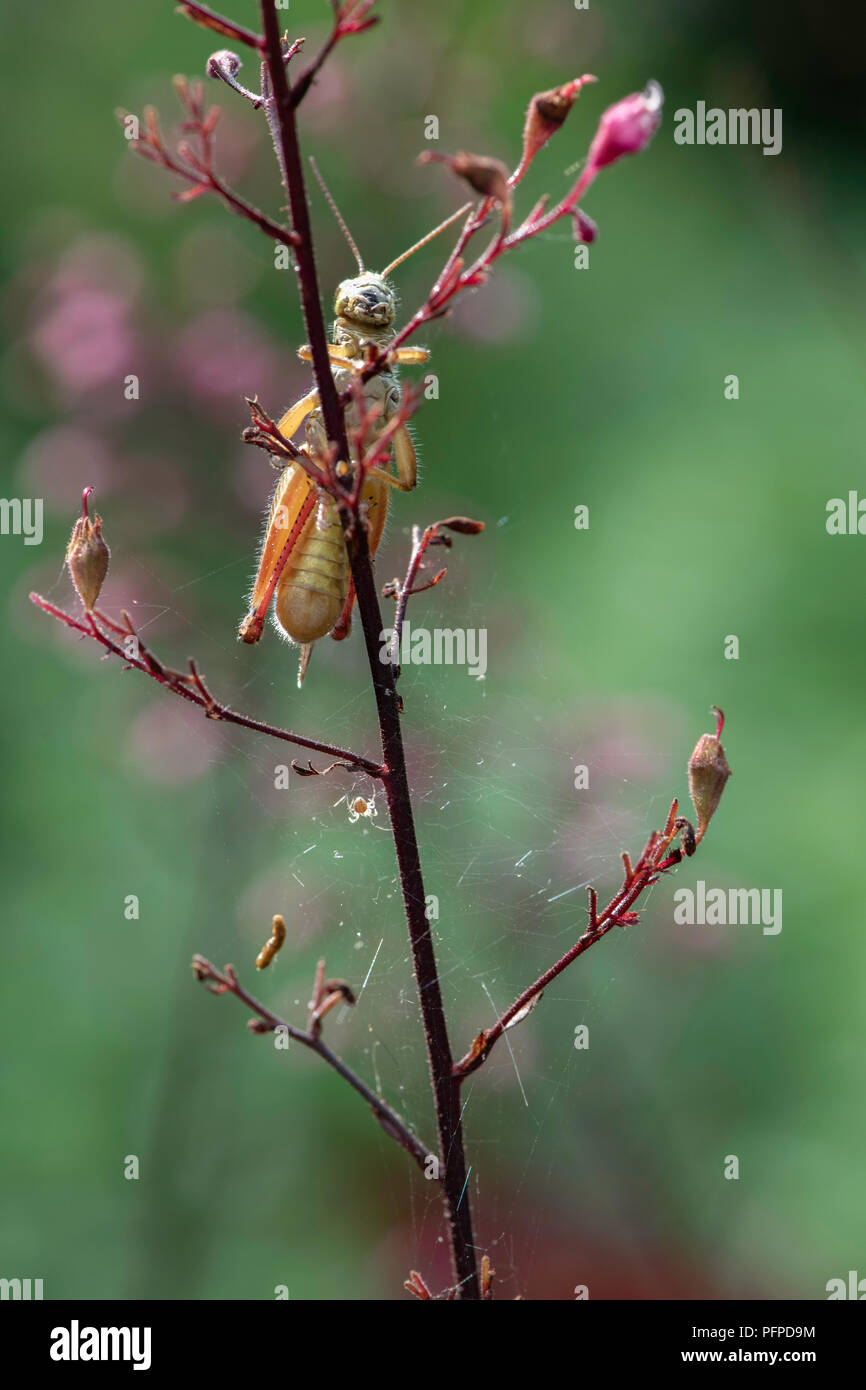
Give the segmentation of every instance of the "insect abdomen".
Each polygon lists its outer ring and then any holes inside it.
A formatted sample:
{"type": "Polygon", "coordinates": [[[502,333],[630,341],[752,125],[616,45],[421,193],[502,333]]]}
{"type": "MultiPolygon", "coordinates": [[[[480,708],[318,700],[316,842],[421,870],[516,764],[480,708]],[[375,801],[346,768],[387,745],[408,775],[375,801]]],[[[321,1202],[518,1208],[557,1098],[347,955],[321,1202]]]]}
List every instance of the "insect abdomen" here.
{"type": "Polygon", "coordinates": [[[277,586],[274,609],[275,622],[283,633],[299,644],[309,644],[328,634],[338,621],[347,598],[349,567],[343,532],[335,506],[329,498],[322,497],[289,560],[277,586]]]}

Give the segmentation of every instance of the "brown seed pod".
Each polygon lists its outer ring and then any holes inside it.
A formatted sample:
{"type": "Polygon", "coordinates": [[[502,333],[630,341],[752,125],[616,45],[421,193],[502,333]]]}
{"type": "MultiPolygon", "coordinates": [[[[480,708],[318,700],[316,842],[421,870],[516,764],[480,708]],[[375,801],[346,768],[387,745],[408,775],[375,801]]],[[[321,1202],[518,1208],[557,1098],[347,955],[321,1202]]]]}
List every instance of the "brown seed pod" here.
{"type": "Polygon", "coordinates": [[[286,925],[282,916],[278,914],[273,916],[272,934],[260,952],[256,960],[256,967],[260,970],[267,968],[284,943],[286,936],[286,925]]]}
{"type": "Polygon", "coordinates": [[[489,197],[500,203],[504,207],[510,205],[510,193],[507,168],[500,160],[493,158],[462,151],[453,156],[426,151],[417,158],[419,163],[437,162],[445,164],[459,177],[464,179],[474,191],[485,197],[489,197]]]}
{"type": "Polygon", "coordinates": [[[695,852],[697,844],[695,829],[687,818],[680,816],[674,822],[675,829],[681,832],[681,838],[683,853],[688,857],[692,856],[695,852]]]}
{"type": "Polygon", "coordinates": [[[356,997],[350,985],[345,980],[339,979],[326,980],[323,987],[323,992],[327,995],[334,993],[338,993],[348,1005],[353,1005],[356,1003],[356,997]]]}
{"type": "Polygon", "coordinates": [[[583,85],[596,80],[592,75],[587,74],[556,88],[538,93],[533,96],[528,109],[523,134],[523,166],[527,165],[547,142],[562,126],[583,85]]]}
{"type": "Polygon", "coordinates": [[[93,489],[89,487],[83,491],[81,516],[76,520],[67,548],[65,559],[75,588],[86,610],[90,612],[98,599],[109,565],[110,551],[101,534],[102,520],[97,513],[92,519],[88,513],[88,499],[93,489]]]}
{"type": "Polygon", "coordinates": [[[689,789],[697,820],[696,842],[700,842],[712,817],[716,810],[731,772],[719,737],[724,724],[724,715],[717,708],[718,721],[716,734],[705,734],[701,736],[688,763],[689,789]]]}

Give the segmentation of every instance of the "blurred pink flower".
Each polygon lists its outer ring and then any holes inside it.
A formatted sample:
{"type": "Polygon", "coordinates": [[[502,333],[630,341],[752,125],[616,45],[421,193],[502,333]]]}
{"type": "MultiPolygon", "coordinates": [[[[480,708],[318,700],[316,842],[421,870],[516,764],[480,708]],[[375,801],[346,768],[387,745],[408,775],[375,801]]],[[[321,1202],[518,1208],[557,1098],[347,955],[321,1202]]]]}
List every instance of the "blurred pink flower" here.
{"type": "Polygon", "coordinates": [[[33,329],[31,342],[36,354],[70,394],[77,395],[99,386],[108,379],[119,379],[132,356],[133,338],[128,322],[127,306],[111,292],[93,288],[79,287],[58,298],[33,329]]]}
{"type": "Polygon", "coordinates": [[[243,410],[243,397],[257,395],[265,402],[281,401],[285,391],[285,366],[280,351],[274,347],[251,318],[235,310],[219,309],[200,314],[179,335],[174,355],[176,367],[185,385],[205,403],[226,402],[235,413],[243,410]]]}
{"type": "Polygon", "coordinates": [[[60,261],[37,299],[28,338],[30,349],[68,397],[74,398],[114,381],[120,394],[124,376],[135,369],[139,351],[132,317],[142,276],[137,258],[125,243],[109,237],[94,236],[82,239],[60,261]]]}

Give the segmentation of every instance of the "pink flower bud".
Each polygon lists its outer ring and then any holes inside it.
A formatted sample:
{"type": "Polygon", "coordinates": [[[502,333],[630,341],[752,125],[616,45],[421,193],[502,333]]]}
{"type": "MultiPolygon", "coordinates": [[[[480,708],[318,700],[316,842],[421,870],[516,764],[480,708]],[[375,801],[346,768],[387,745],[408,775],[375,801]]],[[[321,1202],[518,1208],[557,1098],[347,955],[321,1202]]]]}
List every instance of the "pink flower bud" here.
{"type": "Polygon", "coordinates": [[[236,77],[242,65],[239,56],[230,50],[224,49],[213,53],[207,61],[206,70],[210,77],[220,78],[225,74],[236,77]]]}
{"type": "Polygon", "coordinates": [[[586,244],[590,244],[596,240],[598,230],[595,222],[578,207],[573,214],[573,224],[575,241],[586,244]]]}
{"type": "Polygon", "coordinates": [[[631,94],[607,109],[602,116],[588,155],[587,165],[594,173],[623,156],[639,153],[648,145],[660,122],[663,102],[663,92],[658,82],[650,81],[644,92],[631,94]]]}

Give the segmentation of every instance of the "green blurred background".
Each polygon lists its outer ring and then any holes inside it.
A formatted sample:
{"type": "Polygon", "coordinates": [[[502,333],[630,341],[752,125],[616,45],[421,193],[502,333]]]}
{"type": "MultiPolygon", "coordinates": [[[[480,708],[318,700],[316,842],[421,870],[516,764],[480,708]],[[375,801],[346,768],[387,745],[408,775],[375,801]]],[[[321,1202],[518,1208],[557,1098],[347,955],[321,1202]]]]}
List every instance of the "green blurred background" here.
{"type": "MultiPolygon", "coordinates": [[[[605,106],[655,76],[666,90],[666,120],[648,153],[604,172],[584,202],[601,231],[580,271],[567,225],[512,256],[458,314],[426,335],[440,392],[417,416],[422,487],[396,499],[377,570],[383,582],[405,566],[410,527],[459,510],[487,521],[484,536],[454,545],[447,579],[409,612],[415,624],[487,628],[488,679],[441,667],[408,668],[400,686],[428,891],[440,898],[437,943],[456,1049],[460,1049],[582,930],[587,879],[610,896],[623,847],[635,853],[685,785],[687,756],[721,704],[733,777],[701,854],[653,891],[639,927],[611,935],[565,974],[466,1089],[466,1126],[478,1244],[491,1253],[501,1296],[565,1299],[582,1283],[593,1298],[824,1297],[827,1280],[866,1268],[861,813],[864,751],[862,537],[826,535],[826,501],[862,486],[863,196],[855,181],[861,42],[827,12],[804,3],[643,3],[393,0],[376,29],[341,47],[303,111],[303,130],[370,264],[385,264],[461,199],[447,170],[415,166],[428,114],[439,116],[439,150],[471,149],[515,161],[528,97],[585,70],[599,75],[528,179],[519,205],[564,190],[605,106]],[[783,108],[783,152],[674,145],[672,112],[696,104],[783,108]],[[706,883],[784,890],[784,928],[673,926],[673,891],[706,883]],[[589,790],[572,787],[578,763],[590,767],[589,790]],[[726,1155],[740,1158],[739,1181],[723,1178],[726,1155]],[[579,503],[591,508],[588,532],[572,524],[579,503]],[[740,377],[739,401],[723,397],[729,373],[740,377]],[[589,1050],[573,1047],[577,1025],[589,1025],[589,1050]],[[739,637],[739,660],[723,658],[727,635],[739,637]]],[[[216,41],[156,0],[130,7],[80,0],[62,7],[6,6],[4,221],[3,495],[45,498],[45,541],[0,540],[5,595],[3,1093],[0,1276],[44,1278],[46,1297],[242,1298],[393,1299],[411,1265],[441,1289],[448,1281],[440,1212],[429,1188],[354,1095],[314,1058],[248,1035],[243,1007],[193,984],[191,953],[231,962],[273,1008],[300,1022],[317,958],[358,986],[375,963],[358,1009],[327,1021],[331,1042],[431,1139],[426,1066],[385,815],[349,823],[346,774],[274,788],[282,748],[203,718],[30,608],[28,589],[73,607],[61,557],[83,484],[93,484],[114,556],[102,606],[131,609],[148,641],[173,665],[194,653],[215,692],[247,712],[374,753],[377,743],[360,642],[320,644],[303,693],[294,686],[294,657],[270,630],[257,650],[235,642],[271,476],[265,458],[239,443],[247,393],[279,412],[307,387],[294,350],[305,337],[290,273],[275,271],[270,243],[213,202],[173,203],[170,179],[129,156],[112,113],[153,103],[173,123],[172,73],[200,74],[216,41]],[[255,980],[254,961],[275,910],[289,922],[289,940],[272,972],[255,980]],[[139,375],[140,400],[123,399],[126,374],[139,375]]],[[[230,93],[208,86],[221,107],[221,166],[256,201],[274,213],[281,201],[261,120],[230,93]]],[[[352,262],[318,193],[311,194],[321,276],[328,295],[352,262]]],[[[433,245],[396,273],[407,312],[421,299],[445,251],[433,245]]],[[[325,0],[292,0],[285,24],[313,50],[325,34],[325,0]]],[[[254,24],[251,0],[233,0],[233,16],[254,24]]]]}

